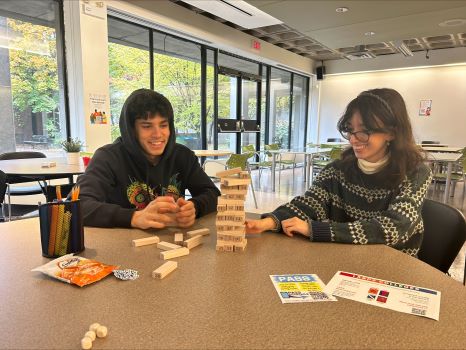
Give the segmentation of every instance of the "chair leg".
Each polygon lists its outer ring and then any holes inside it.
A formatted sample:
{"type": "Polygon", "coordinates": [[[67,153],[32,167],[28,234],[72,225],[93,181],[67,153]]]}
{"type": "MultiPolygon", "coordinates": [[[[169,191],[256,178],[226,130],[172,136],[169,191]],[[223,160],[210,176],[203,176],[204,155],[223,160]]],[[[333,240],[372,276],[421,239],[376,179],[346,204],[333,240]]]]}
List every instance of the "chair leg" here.
{"type": "Polygon", "coordinates": [[[254,189],[253,182],[250,169],[249,166],[247,169],[251,180],[251,184],[250,182],[252,192],[255,205],[255,208],[258,209],[257,202],[254,189]]]}

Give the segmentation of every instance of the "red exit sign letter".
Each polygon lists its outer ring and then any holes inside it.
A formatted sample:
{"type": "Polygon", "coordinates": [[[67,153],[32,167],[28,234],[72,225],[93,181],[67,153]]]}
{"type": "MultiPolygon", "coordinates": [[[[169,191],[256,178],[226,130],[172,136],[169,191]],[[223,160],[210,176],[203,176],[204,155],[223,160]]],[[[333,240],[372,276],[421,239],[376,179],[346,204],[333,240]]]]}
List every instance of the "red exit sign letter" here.
{"type": "Polygon", "coordinates": [[[256,50],[260,50],[261,48],[261,43],[258,41],[253,39],[252,42],[252,48],[256,50]]]}

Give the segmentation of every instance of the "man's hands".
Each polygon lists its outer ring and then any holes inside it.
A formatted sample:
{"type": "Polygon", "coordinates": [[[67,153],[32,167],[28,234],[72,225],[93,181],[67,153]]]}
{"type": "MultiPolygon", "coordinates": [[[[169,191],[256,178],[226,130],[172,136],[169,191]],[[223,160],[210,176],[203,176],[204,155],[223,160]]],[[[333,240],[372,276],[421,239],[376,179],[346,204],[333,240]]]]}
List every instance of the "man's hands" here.
{"type": "Polygon", "coordinates": [[[142,229],[155,228],[163,228],[167,226],[177,226],[185,228],[194,224],[196,214],[194,204],[193,202],[184,200],[183,198],[179,198],[177,202],[171,197],[167,196],[161,196],[151,202],[142,210],[134,212],[131,222],[131,226],[142,229]]]}

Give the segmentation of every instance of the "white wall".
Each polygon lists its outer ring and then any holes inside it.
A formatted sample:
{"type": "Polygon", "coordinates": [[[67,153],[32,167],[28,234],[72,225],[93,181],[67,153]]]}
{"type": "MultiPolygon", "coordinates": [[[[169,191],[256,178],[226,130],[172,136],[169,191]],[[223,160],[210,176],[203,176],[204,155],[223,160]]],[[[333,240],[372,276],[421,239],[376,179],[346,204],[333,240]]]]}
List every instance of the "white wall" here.
{"type": "Polygon", "coordinates": [[[344,111],[347,104],[362,91],[373,88],[387,87],[395,89],[404,97],[413,127],[415,137],[417,141],[428,140],[437,140],[452,146],[466,146],[466,64],[459,66],[448,66],[441,67],[408,69],[404,70],[326,76],[320,85],[321,101],[319,112],[320,125],[318,140],[322,142],[329,137],[338,137],[339,133],[336,129],[336,122],[344,111]],[[432,114],[428,117],[418,116],[420,99],[432,99],[432,114]]]}

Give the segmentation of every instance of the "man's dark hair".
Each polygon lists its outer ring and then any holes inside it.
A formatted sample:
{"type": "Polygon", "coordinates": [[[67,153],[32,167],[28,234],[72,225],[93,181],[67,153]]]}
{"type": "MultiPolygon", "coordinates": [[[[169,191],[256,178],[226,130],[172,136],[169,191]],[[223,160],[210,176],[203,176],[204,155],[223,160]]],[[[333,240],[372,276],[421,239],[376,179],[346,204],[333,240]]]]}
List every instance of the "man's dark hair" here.
{"type": "Polygon", "coordinates": [[[136,95],[127,107],[127,118],[129,119],[130,125],[134,126],[136,119],[142,119],[146,120],[158,115],[166,119],[170,122],[172,122],[174,117],[172,105],[166,97],[159,93],[149,89],[140,89],[136,95]]]}

